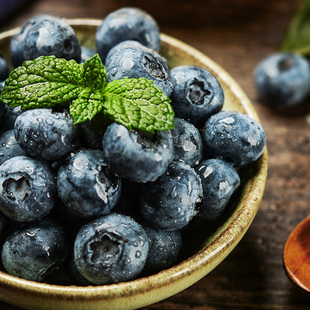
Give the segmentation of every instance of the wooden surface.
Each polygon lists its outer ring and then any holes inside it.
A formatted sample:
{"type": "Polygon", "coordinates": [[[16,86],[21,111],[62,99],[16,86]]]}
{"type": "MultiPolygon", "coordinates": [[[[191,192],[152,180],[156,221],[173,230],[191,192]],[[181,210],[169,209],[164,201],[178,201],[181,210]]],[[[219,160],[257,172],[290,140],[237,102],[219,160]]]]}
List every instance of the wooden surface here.
{"type": "MultiPolygon", "coordinates": [[[[310,297],[294,286],[288,279],[283,268],[282,255],[284,244],[289,234],[296,224],[310,213],[310,169],[309,165],[310,145],[310,101],[299,108],[284,113],[269,109],[258,97],[253,82],[252,73],[257,63],[265,56],[276,51],[284,35],[287,25],[300,1],[294,0],[285,1],[279,0],[258,1],[240,0],[221,1],[217,0],[203,0],[179,1],[175,0],[137,1],[77,0],[65,1],[55,0],[51,1],[44,0],[27,2],[4,21],[0,22],[0,32],[21,24],[33,15],[47,13],[70,18],[77,17],[103,18],[107,13],[122,6],[131,5],[145,9],[157,19],[162,31],[179,39],[195,47],[206,54],[225,68],[240,85],[251,100],[257,110],[267,135],[269,154],[269,174],[264,197],[259,211],[251,227],[234,251],[212,272],[196,284],[184,291],[164,301],[150,306],[144,309],[186,309],[197,310],[208,309],[212,310],[227,309],[310,309],[310,297]]],[[[0,310],[17,310],[17,308],[0,303],[0,310]]]]}

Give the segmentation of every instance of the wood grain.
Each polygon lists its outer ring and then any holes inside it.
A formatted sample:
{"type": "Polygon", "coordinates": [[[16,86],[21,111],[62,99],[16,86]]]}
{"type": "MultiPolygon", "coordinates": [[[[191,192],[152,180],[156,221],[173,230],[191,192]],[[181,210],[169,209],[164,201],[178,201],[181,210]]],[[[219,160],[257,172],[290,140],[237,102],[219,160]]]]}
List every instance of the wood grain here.
{"type": "MultiPolygon", "coordinates": [[[[300,1],[296,0],[285,1],[279,0],[258,1],[236,0],[225,1],[215,0],[203,0],[179,1],[175,0],[139,1],[112,1],[90,0],[52,1],[43,0],[27,2],[4,21],[0,21],[0,32],[22,24],[33,15],[47,13],[71,18],[76,17],[85,17],[102,18],[111,11],[123,6],[132,5],[146,10],[157,19],[162,31],[179,39],[197,48],[221,65],[241,86],[256,108],[267,135],[269,155],[269,174],[264,197],[259,211],[252,225],[241,242],[231,254],[210,274],[188,289],[164,301],[145,308],[149,310],[164,309],[202,310],[239,309],[297,310],[309,309],[310,297],[292,284],[288,279],[283,268],[282,253],[285,242],[294,226],[310,213],[310,169],[309,165],[310,143],[310,100],[300,107],[286,112],[273,110],[267,106],[259,99],[253,83],[253,71],[258,61],[269,54],[276,51],[285,33],[287,25],[300,1]]],[[[0,302],[0,310],[17,310],[18,309],[0,302]]]]}

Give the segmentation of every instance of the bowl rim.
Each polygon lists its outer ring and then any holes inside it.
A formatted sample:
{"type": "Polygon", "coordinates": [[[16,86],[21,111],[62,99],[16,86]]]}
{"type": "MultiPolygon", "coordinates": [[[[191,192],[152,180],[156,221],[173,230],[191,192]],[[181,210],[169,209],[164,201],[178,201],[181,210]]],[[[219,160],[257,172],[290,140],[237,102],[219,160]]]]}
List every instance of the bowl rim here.
{"type": "MultiPolygon", "coordinates": [[[[194,280],[190,280],[177,291],[172,294],[168,292],[165,298],[185,289],[202,278],[221,262],[232,250],[236,246],[243,236],[257,213],[263,194],[267,177],[267,147],[265,147],[264,152],[258,160],[258,165],[260,173],[251,179],[248,190],[243,200],[243,204],[225,229],[219,233],[216,239],[192,256],[186,259],[177,265],[146,277],[142,277],[131,281],[108,285],[90,286],[62,285],[42,283],[36,282],[15,277],[4,272],[0,271],[0,288],[6,288],[12,290],[16,289],[20,291],[36,293],[42,295],[46,294],[50,297],[58,298],[64,295],[74,298],[85,300],[96,298],[111,300],[115,298],[135,295],[158,289],[185,279],[190,275],[195,273],[194,280]],[[217,241],[220,240],[220,247],[217,241]],[[221,253],[221,260],[218,259],[221,253]]],[[[260,122],[257,113],[246,95],[237,83],[224,69],[204,54],[193,47],[185,43],[161,32],[161,40],[167,44],[173,45],[190,54],[195,58],[199,59],[203,59],[205,64],[236,94],[247,114],[260,122]]],[[[102,20],[98,19],[80,18],[75,19],[66,19],[71,26],[85,26],[96,27],[100,26],[102,20]]],[[[20,27],[19,27],[0,33],[0,40],[13,36],[17,33],[20,27]]]]}

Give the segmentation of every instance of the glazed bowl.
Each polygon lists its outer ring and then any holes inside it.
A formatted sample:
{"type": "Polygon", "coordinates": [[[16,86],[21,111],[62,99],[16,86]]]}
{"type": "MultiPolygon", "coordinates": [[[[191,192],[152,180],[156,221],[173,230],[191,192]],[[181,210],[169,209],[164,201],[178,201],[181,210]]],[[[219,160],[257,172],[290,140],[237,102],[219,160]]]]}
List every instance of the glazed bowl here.
{"type": "MultiPolygon", "coordinates": [[[[34,310],[35,309],[89,310],[102,309],[136,309],[165,299],[187,288],[197,282],[220,264],[234,248],[245,234],[256,214],[263,196],[267,175],[267,151],[266,147],[261,157],[253,164],[239,171],[241,182],[241,186],[232,198],[226,212],[222,218],[214,224],[206,225],[197,221],[189,230],[180,262],[173,267],[151,275],[141,277],[132,281],[110,285],[92,286],[86,286],[64,285],[48,283],[39,283],[22,279],[10,275],[0,270],[0,300],[22,308],[34,310]]],[[[217,77],[223,88],[225,96],[224,110],[235,110],[245,113],[259,121],[256,111],[246,95],[232,77],[221,67],[205,55],[188,45],[165,34],[161,34],[162,45],[161,53],[167,60],[171,68],[180,65],[186,64],[199,65],[207,68],[217,77]]],[[[91,19],[73,19],[68,21],[74,29],[82,45],[95,48],[95,33],[102,20],[91,19]]],[[[9,42],[18,29],[13,29],[0,35],[0,51],[9,61],[9,42]]]]}

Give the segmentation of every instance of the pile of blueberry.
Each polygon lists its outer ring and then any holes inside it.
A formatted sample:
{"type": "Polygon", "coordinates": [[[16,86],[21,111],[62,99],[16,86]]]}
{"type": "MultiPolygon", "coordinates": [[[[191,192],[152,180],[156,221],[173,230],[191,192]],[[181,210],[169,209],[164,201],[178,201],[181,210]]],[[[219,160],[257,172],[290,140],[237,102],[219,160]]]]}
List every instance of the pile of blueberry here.
{"type": "MultiPolygon", "coordinates": [[[[52,54],[64,58],[82,62],[97,52],[105,64],[109,81],[126,77],[144,77],[154,81],[171,100],[175,113],[175,130],[158,131],[152,134],[134,129],[130,130],[115,122],[109,123],[96,116],[93,120],[76,125],[66,109],[36,109],[24,111],[1,104],[0,171],[0,224],[2,248],[1,257],[3,266],[7,272],[18,277],[41,282],[61,266],[79,284],[108,284],[135,279],[144,271],[155,272],[177,264],[182,246],[182,235],[193,219],[198,217],[207,223],[217,221],[222,215],[231,197],[240,185],[238,169],[256,161],[262,153],[266,142],[263,128],[257,121],[242,113],[234,111],[223,111],[224,92],[216,77],[205,68],[189,65],[170,69],[165,59],[159,54],[160,44],[159,29],[154,19],[145,12],[135,8],[123,8],[108,15],[96,32],[96,51],[81,46],[71,27],[62,19],[47,15],[38,16],[25,23],[18,34],[11,40],[11,53],[13,66],[19,66],[24,60],[52,54]]],[[[9,72],[7,62],[0,57],[0,75],[2,89],[9,72]]]]}

